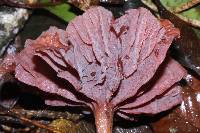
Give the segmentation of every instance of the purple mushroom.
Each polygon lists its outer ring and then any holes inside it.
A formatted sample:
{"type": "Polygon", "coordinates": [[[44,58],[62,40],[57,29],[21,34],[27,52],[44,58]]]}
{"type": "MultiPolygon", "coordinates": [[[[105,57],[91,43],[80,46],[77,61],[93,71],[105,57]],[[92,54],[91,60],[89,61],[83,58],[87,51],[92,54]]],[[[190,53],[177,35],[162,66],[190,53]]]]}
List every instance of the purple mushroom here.
{"type": "Polygon", "coordinates": [[[53,95],[53,96],[46,100],[46,104],[54,106],[87,106],[93,111],[97,130],[98,133],[111,133],[114,113],[126,119],[134,119],[134,115],[145,114],[155,114],[172,108],[180,103],[182,99],[180,92],[181,87],[176,83],[184,77],[186,72],[178,63],[169,57],[165,58],[168,50],[174,38],[179,37],[179,30],[175,28],[168,20],[159,20],[155,17],[146,8],[132,9],[128,10],[121,18],[113,19],[112,13],[102,7],[93,7],[80,16],[78,16],[68,24],[66,31],[52,27],[35,40],[27,40],[25,49],[11,59],[15,66],[15,77],[20,81],[53,95]]]}

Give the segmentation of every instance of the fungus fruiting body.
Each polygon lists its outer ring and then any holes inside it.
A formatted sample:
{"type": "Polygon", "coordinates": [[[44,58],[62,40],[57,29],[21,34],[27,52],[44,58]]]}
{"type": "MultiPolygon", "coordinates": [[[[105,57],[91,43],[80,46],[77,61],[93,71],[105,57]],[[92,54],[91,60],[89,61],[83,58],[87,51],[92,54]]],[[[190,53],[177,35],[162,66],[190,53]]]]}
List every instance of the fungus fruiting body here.
{"type": "Polygon", "coordinates": [[[55,27],[52,27],[35,40],[27,40],[25,49],[15,56],[13,61],[15,64],[15,77],[20,81],[37,88],[50,94],[55,94],[50,99],[46,99],[46,104],[54,106],[86,106],[90,107],[94,114],[98,133],[112,133],[112,122],[114,113],[124,118],[128,119],[140,114],[155,114],[170,109],[181,102],[180,87],[177,83],[185,75],[186,71],[175,61],[169,57],[165,58],[168,50],[174,38],[179,37],[179,30],[175,28],[168,20],[158,20],[146,8],[132,9],[128,10],[125,15],[117,19],[113,19],[112,13],[102,7],[93,7],[85,12],[83,15],[77,17],[68,24],[66,30],[62,30],[55,27]]]}

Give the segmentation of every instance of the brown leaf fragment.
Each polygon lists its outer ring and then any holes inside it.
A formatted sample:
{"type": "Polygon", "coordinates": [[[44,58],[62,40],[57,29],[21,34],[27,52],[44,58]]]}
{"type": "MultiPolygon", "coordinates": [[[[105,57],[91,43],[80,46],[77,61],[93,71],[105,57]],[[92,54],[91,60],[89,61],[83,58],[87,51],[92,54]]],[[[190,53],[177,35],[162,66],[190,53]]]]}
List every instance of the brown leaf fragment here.
{"type": "Polygon", "coordinates": [[[84,11],[90,8],[91,7],[99,4],[99,0],[67,0],[67,2],[68,2],[79,8],[84,11]]]}
{"type": "Polygon", "coordinates": [[[173,130],[177,132],[192,133],[198,133],[200,130],[200,106],[199,102],[200,88],[200,80],[190,75],[187,75],[187,77],[191,77],[190,82],[187,86],[184,86],[181,90],[181,92],[183,99],[180,105],[172,111],[171,111],[163,117],[161,118],[157,121],[152,123],[152,126],[155,132],[158,133],[167,133],[173,130]]]}

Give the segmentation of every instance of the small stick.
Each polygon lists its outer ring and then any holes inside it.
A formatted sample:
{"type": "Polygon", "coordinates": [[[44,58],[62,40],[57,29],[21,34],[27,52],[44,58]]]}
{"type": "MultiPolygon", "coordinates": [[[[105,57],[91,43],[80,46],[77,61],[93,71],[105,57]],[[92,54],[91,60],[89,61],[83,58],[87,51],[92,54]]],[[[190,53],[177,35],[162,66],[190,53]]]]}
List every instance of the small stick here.
{"type": "Polygon", "coordinates": [[[52,132],[57,133],[61,133],[61,132],[51,127],[45,125],[37,121],[31,120],[25,117],[21,116],[18,115],[20,114],[15,114],[15,117],[19,118],[20,120],[26,123],[29,123],[36,126],[40,128],[46,129],[52,132]]]}
{"type": "Polygon", "coordinates": [[[5,111],[2,111],[9,115],[17,118],[21,121],[26,124],[27,123],[31,124],[32,125],[37,126],[37,127],[45,129],[55,133],[62,133],[60,131],[56,130],[56,129],[43,124],[43,123],[33,120],[31,120],[23,116],[18,112],[16,112],[16,111],[11,109],[9,110],[1,106],[1,111],[2,109],[5,111]]]}
{"type": "Polygon", "coordinates": [[[76,121],[82,118],[84,116],[80,114],[74,115],[67,112],[60,112],[48,110],[36,110],[38,111],[32,110],[17,109],[13,109],[14,111],[26,116],[28,118],[44,118],[53,119],[57,119],[62,118],[67,119],[71,121],[76,121]]]}

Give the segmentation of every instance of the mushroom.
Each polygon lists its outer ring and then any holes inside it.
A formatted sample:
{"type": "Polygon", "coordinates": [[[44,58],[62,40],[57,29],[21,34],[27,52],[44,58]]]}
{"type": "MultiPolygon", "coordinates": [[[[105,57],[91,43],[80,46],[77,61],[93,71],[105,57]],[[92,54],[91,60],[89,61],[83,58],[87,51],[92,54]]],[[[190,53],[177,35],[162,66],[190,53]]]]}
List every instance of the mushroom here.
{"type": "Polygon", "coordinates": [[[114,113],[124,118],[134,120],[134,116],[141,114],[155,114],[172,108],[180,103],[182,99],[180,92],[181,86],[177,83],[185,76],[186,72],[176,61],[167,56],[167,52],[174,38],[179,37],[179,30],[173,27],[173,24],[167,20],[159,20],[155,17],[146,8],[131,9],[126,12],[126,14],[117,19],[113,19],[112,13],[102,7],[93,7],[80,16],[78,16],[68,24],[66,31],[52,26],[48,31],[44,32],[35,40],[27,40],[25,49],[18,54],[11,57],[16,66],[15,71],[15,77],[20,81],[53,95],[53,96],[46,100],[46,104],[54,106],[88,106],[93,111],[95,119],[96,127],[98,133],[111,133],[114,113]]]}

